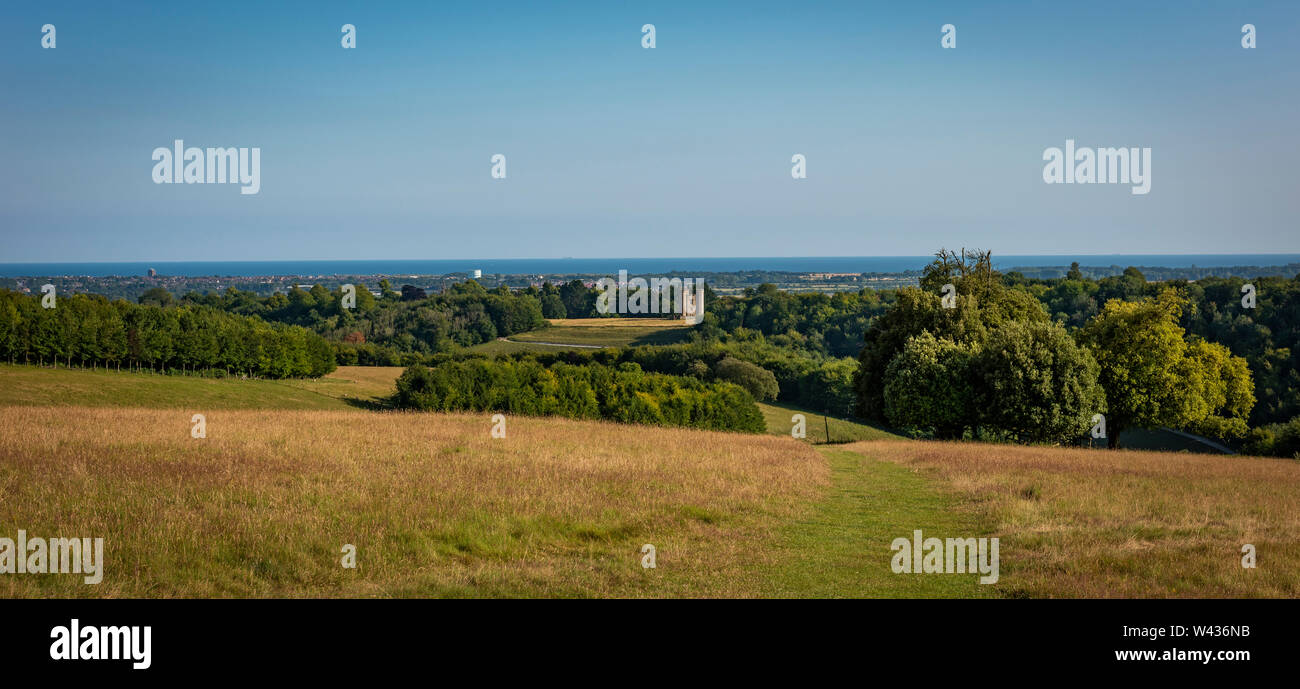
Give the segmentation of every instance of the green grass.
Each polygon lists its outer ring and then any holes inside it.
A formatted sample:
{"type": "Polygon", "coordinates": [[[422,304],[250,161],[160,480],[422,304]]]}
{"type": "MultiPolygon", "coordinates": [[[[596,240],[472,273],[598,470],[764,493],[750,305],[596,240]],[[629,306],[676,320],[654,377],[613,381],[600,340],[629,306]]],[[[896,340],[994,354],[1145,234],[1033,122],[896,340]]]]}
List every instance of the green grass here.
{"type": "Polygon", "coordinates": [[[827,444],[827,425],[829,425],[830,441],[835,443],[901,437],[895,434],[864,423],[832,417],[828,419],[825,415],[784,403],[771,402],[757,404],[764,416],[769,434],[787,436],[791,434],[793,423],[791,417],[795,414],[804,414],[806,418],[806,440],[814,444],[827,444]]]}
{"type": "Polygon", "coordinates": [[[340,390],[347,385],[343,382],[313,381],[315,389],[305,381],[242,380],[237,378],[217,379],[186,376],[81,369],[51,368],[23,365],[0,364],[0,405],[178,408],[239,409],[350,409],[340,390]]]}
{"type": "Polygon", "coordinates": [[[854,452],[828,447],[819,449],[830,463],[832,484],[822,500],[813,504],[809,513],[784,529],[769,561],[762,563],[759,589],[764,596],[825,598],[854,597],[880,598],[995,597],[997,584],[980,585],[976,574],[895,574],[891,568],[891,542],[898,537],[911,538],[914,529],[921,529],[926,537],[981,537],[991,533],[974,509],[963,505],[955,494],[941,490],[938,484],[902,466],[870,458],[854,452]]]}

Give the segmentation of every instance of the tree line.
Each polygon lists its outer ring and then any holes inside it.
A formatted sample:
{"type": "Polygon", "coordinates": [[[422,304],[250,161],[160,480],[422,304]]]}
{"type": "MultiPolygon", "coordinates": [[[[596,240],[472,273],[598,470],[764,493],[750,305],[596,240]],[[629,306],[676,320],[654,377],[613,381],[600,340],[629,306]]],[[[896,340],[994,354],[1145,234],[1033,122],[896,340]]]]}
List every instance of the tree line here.
{"type": "Polygon", "coordinates": [[[231,314],[212,308],[191,304],[168,307],[108,299],[104,296],[79,294],[58,298],[53,308],[42,308],[40,296],[0,289],[0,357],[11,362],[72,365],[187,372],[216,372],[271,378],[318,377],[335,369],[333,350],[324,339],[302,327],[268,323],[258,318],[231,314]]]}
{"type": "MultiPolygon", "coordinates": [[[[777,400],[842,417],[852,417],[856,399],[852,378],[858,364],[851,358],[826,358],[775,346],[760,339],[724,342],[697,337],[693,341],[679,344],[604,348],[596,350],[558,350],[554,352],[518,352],[494,355],[499,358],[517,361],[530,360],[549,366],[559,363],[616,367],[631,363],[646,372],[693,378],[705,382],[727,382],[740,385],[757,401],[777,400]]],[[[456,352],[429,357],[420,363],[437,366],[445,362],[490,358],[485,354],[470,352],[456,352]]]]}
{"type": "Polygon", "coordinates": [[[1175,427],[1222,439],[1242,439],[1248,434],[1247,420],[1255,402],[1252,374],[1245,359],[1234,355],[1227,347],[1190,334],[1179,324],[1190,305],[1185,294],[1168,285],[1154,295],[1136,300],[1113,299],[1071,332],[1062,320],[1053,320],[1039,298],[993,271],[988,253],[942,252],[923,276],[920,287],[899,290],[896,304],[873,322],[864,337],[857,376],[859,412],[867,418],[948,438],[973,437],[1005,438],[1022,442],[1070,442],[1095,428],[1095,415],[1103,414],[1107,439],[1113,448],[1125,428],[1175,427]],[[952,302],[944,306],[944,285],[953,285],[952,302]]]}
{"type": "MultiPolygon", "coordinates": [[[[233,313],[309,328],[333,343],[338,365],[405,365],[421,360],[423,356],[457,349],[548,326],[542,314],[543,299],[537,289],[513,291],[504,286],[488,290],[472,280],[452,285],[446,292],[430,295],[420,288],[404,284],[399,292],[383,279],[377,298],[362,284],[355,285],[355,308],[344,308],[342,288],[330,290],[318,284],[306,290],[296,285],[286,293],[260,297],[253,293],[230,288],[219,294],[185,294],[180,303],[201,304],[233,313]]],[[[142,300],[171,298],[164,290],[150,291],[141,296],[142,300]]]]}
{"type": "Polygon", "coordinates": [[[740,386],[725,382],[707,383],[693,378],[647,373],[631,362],[614,367],[593,363],[578,365],[557,362],[547,366],[535,359],[500,359],[448,360],[432,368],[417,364],[407,368],[397,381],[396,404],[400,408],[430,411],[488,411],[527,415],[555,415],[581,419],[604,419],[628,423],[762,433],[766,424],[751,395],[740,386]]]}

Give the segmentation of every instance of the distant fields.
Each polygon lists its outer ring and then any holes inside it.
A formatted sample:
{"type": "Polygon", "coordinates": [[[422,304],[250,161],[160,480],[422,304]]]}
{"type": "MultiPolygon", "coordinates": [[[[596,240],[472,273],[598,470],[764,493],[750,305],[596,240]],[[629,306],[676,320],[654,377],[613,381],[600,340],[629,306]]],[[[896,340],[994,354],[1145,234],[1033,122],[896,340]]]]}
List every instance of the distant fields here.
{"type": "Polygon", "coordinates": [[[63,575],[0,575],[0,597],[63,596],[710,596],[919,597],[1300,596],[1300,462],[1244,457],[917,441],[851,421],[830,419],[831,444],[827,446],[822,415],[763,403],[769,435],[722,433],[567,420],[509,417],[506,439],[491,439],[489,414],[407,414],[382,407],[401,368],[344,367],[322,380],[256,381],[0,365],[0,534],[103,536],[108,563],[104,584],[86,587],[63,575]],[[965,575],[895,575],[889,567],[891,541],[916,529],[937,537],[999,537],[1001,545],[1001,581],[984,587],[965,575]],[[358,546],[359,570],[344,570],[338,562],[345,542],[358,546]],[[807,415],[807,440],[789,438],[791,414],[807,415]],[[207,415],[207,438],[190,438],[191,414],[207,415]],[[1257,546],[1258,569],[1240,567],[1242,544],[1257,546]],[[640,567],[645,542],[657,546],[657,568],[640,567]]]}
{"type": "MultiPolygon", "coordinates": [[[[550,321],[552,327],[513,335],[507,340],[512,343],[550,343],[585,347],[623,347],[628,346],[672,344],[685,341],[690,330],[680,319],[675,320],[639,318],[593,318],[589,319],[554,319],[550,321]]],[[[497,345],[497,349],[502,349],[498,341],[477,346],[479,350],[493,351],[491,345],[497,345]]],[[[554,351],[563,347],[533,344],[534,347],[543,347],[547,351],[554,351]]],[[[526,351],[541,351],[531,348],[526,351]]]]}

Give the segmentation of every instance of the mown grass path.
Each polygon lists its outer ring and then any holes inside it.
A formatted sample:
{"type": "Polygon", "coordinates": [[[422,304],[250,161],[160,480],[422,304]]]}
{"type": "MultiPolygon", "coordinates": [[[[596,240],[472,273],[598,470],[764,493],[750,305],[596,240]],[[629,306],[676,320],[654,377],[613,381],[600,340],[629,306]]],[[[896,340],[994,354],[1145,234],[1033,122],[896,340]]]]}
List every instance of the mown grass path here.
{"type": "Polygon", "coordinates": [[[820,447],[831,467],[831,485],[823,499],[813,505],[812,511],[786,527],[766,561],[762,563],[761,595],[775,597],[992,597],[996,585],[980,585],[976,574],[895,574],[890,567],[890,544],[896,537],[911,537],[914,529],[921,529],[927,537],[978,537],[986,534],[977,513],[960,505],[960,498],[908,468],[843,449],[820,447]]]}

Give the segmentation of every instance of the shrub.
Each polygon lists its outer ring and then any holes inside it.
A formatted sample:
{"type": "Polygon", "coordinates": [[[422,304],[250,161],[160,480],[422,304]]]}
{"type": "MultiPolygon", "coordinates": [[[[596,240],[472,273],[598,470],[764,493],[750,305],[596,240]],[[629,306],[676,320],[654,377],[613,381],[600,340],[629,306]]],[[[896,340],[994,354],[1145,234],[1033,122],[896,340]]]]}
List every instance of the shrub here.
{"type": "Polygon", "coordinates": [[[397,380],[396,404],[401,408],[431,411],[489,411],[528,415],[556,415],[574,418],[601,418],[629,423],[678,426],[761,433],[765,430],[765,422],[748,391],[731,383],[706,383],[693,378],[642,372],[637,364],[625,362],[617,368],[596,363],[575,364],[555,363],[548,367],[533,358],[514,359],[492,359],[447,360],[432,368],[417,364],[409,367],[397,380]]]}
{"type": "Polygon", "coordinates": [[[1286,422],[1266,425],[1251,430],[1243,450],[1247,454],[1261,455],[1300,459],[1300,415],[1286,422]]]}
{"type": "Polygon", "coordinates": [[[727,356],[718,361],[714,368],[714,373],[717,379],[737,384],[746,390],[757,400],[772,400],[776,398],[779,392],[779,387],[775,376],[769,371],[757,365],[727,356]]]}

